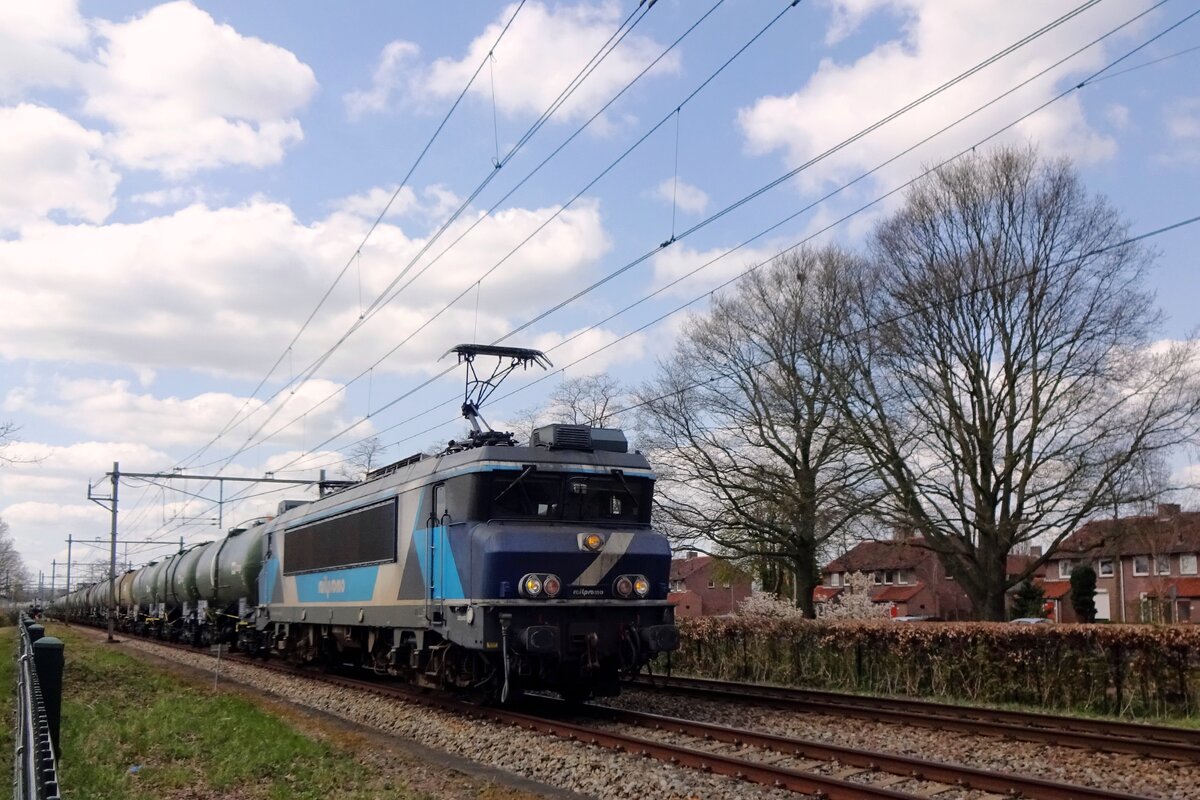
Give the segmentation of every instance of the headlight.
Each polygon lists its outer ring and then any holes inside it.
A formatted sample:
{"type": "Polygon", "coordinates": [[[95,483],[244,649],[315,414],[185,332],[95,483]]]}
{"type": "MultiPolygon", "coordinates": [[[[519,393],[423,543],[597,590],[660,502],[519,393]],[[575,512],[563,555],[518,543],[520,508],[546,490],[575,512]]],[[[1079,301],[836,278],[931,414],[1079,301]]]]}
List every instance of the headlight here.
{"type": "Polygon", "coordinates": [[[583,546],[588,550],[594,552],[600,550],[604,543],[604,539],[600,534],[592,533],[583,537],[582,542],[583,546]]]}
{"type": "Polygon", "coordinates": [[[633,579],[633,591],[640,597],[646,597],[650,589],[649,581],[643,576],[638,575],[633,579]]]}
{"type": "Polygon", "coordinates": [[[629,597],[629,596],[633,590],[633,583],[628,576],[620,576],[617,580],[615,584],[616,593],[622,597],[629,597]]]}
{"type": "Polygon", "coordinates": [[[524,577],[522,581],[522,590],[527,596],[534,597],[540,595],[543,589],[543,585],[542,581],[537,575],[529,574],[524,577]]]}
{"type": "Polygon", "coordinates": [[[561,582],[555,574],[546,575],[542,583],[542,587],[546,595],[552,598],[557,596],[561,589],[561,582]]]}

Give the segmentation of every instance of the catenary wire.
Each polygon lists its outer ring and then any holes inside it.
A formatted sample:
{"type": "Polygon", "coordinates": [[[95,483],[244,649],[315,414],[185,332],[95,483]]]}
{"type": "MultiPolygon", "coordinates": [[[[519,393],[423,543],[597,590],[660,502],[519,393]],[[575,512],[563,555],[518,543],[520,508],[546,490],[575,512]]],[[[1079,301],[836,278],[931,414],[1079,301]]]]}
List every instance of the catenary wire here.
{"type": "MultiPolygon", "coordinates": [[[[875,122],[825,151],[692,226],[684,232],[652,249],[528,320],[497,339],[492,344],[503,342],[649,259],[665,248],[715,222],[729,213],[787,181],[804,170],[855,142],[905,113],[938,95],[1095,5],[1100,0],[1089,0],[987,58],[951,79],[875,122]]],[[[455,366],[450,366],[371,412],[371,417],[389,408],[452,371],[455,366]]],[[[651,133],[673,117],[673,111],[665,116],[644,136],[608,167],[602,175],[608,172],[651,133]]],[[[357,420],[315,446],[314,450],[321,448],[368,420],[369,416],[357,420]]],[[[733,56],[685,99],[684,103],[691,99],[732,61],[733,56]]],[[[329,395],[316,406],[309,408],[308,413],[338,394],[340,390],[329,395]]],[[[744,52],[749,43],[737,52],[744,52]]],[[[765,27],[755,38],[765,32],[765,27]]]]}
{"type": "Polygon", "coordinates": [[[480,63],[450,107],[384,206],[368,229],[354,252],[323,294],[291,340],[239,409],[222,428],[215,437],[193,454],[186,457],[182,462],[187,463],[200,457],[236,424],[240,415],[261,390],[302,336],[367,243],[438,138],[496,48],[506,34],[527,0],[520,0],[493,43],[488,55],[480,63]]]}
{"type": "MultiPolygon", "coordinates": [[[[635,25],[644,17],[653,3],[646,4],[645,0],[641,0],[633,10],[610,36],[608,39],[560,93],[558,97],[553,101],[521,138],[517,144],[513,146],[505,157],[505,161],[512,158],[523,145],[529,141],[532,137],[562,106],[579,87],[582,83],[624,39],[632,30],[635,25]],[[642,15],[630,25],[630,21],[638,13],[640,9],[642,15]]],[[[355,324],[361,324],[363,317],[372,315],[377,308],[376,307],[387,293],[404,274],[415,262],[414,258],[404,269],[401,273],[375,300],[370,307],[360,316],[360,320],[355,324]]],[[[222,437],[234,425],[239,421],[237,418],[241,410],[234,415],[234,417],[211,442],[195,454],[189,457],[189,461],[194,462],[198,455],[205,451],[214,443],[222,437]]],[[[489,174],[476,190],[460,208],[455,215],[461,214],[462,210],[466,208],[469,203],[494,177],[497,171],[502,164],[497,164],[495,169],[489,174]]],[[[221,469],[225,469],[238,453],[243,452],[245,448],[243,447],[238,450],[235,454],[229,457],[200,465],[196,465],[192,464],[193,468],[200,468],[213,465],[223,461],[221,469]]],[[[289,386],[294,384],[299,378],[294,374],[292,379],[258,407],[261,408],[268,408],[271,401],[280,395],[289,386]]],[[[249,437],[248,441],[254,437],[262,428],[271,419],[283,408],[284,404],[276,404],[273,411],[270,412],[266,421],[249,437]]],[[[460,101],[465,94],[469,89],[471,84],[487,62],[487,58],[485,58],[477,69],[471,80],[464,88],[458,99],[460,101]]],[[[512,22],[515,17],[515,11],[509,21],[493,45],[493,51],[512,22]]],[[[348,334],[343,336],[325,356],[324,355],[317,366],[330,356],[333,350],[345,340],[348,334]]],[[[371,233],[377,227],[386,214],[387,208],[377,217],[375,222],[370,228],[371,233]]],[[[362,248],[365,244],[366,238],[355,251],[347,265],[353,262],[354,258],[358,256],[361,252],[362,248]]],[[[280,357],[280,360],[290,352],[292,345],[289,346],[280,357]]],[[[308,412],[306,412],[292,422],[293,423],[306,416],[308,412]]],[[[253,398],[251,396],[243,405],[243,409],[253,398]]],[[[723,0],[718,0],[714,9],[725,1],[723,0]]],[[[399,192],[399,187],[393,195],[393,201],[399,192]]],[[[271,373],[267,373],[269,374],[264,378],[263,383],[268,379],[271,373]]],[[[449,225],[449,221],[443,225],[443,230],[449,225]]],[[[255,390],[255,395],[260,388],[261,390],[262,383],[260,383],[259,388],[255,390]]],[[[278,363],[272,368],[272,372],[277,368],[278,363]]],[[[489,58],[493,52],[489,51],[489,58]]],[[[431,243],[436,237],[430,239],[431,243]]],[[[409,176],[411,176],[412,170],[410,170],[409,176]]],[[[709,15],[705,13],[705,18],[709,15]]],[[[622,88],[622,93],[626,90],[622,88]]],[[[428,150],[429,144],[425,149],[428,150]]],[[[217,472],[220,474],[220,468],[217,472]]],[[[711,14],[711,10],[707,13],[711,14]]],[[[644,70],[642,74],[646,74],[644,70]]],[[[630,86],[634,82],[630,82],[630,86]]],[[[457,107],[458,101],[455,104],[457,107]]]]}
{"type": "MultiPolygon", "coordinates": [[[[938,169],[972,151],[1073,92],[1095,82],[1104,73],[1196,15],[1199,11],[1191,14],[1106,65],[1078,83],[960,151],[820,229],[771,257],[756,264],[647,323],[553,371],[495,398],[499,402],[542,382],[658,323],[724,288],[783,254],[802,246],[904,189],[938,169]]],[[[1115,34],[1167,1],[1162,0],[1158,4],[1105,33],[1027,79],[829,193],[697,267],[550,348],[546,352],[551,352],[689,278],[887,166],[938,136],[1023,88],[1081,53],[1115,34]]],[[[374,434],[394,429],[435,411],[453,400],[448,399],[374,434]]],[[[396,445],[458,421],[457,417],[445,421],[389,445],[396,445]]]]}
{"type": "MultiPolygon", "coordinates": [[[[504,202],[599,117],[668,54],[675,48],[725,1],[719,0],[712,7],[622,88],[516,185],[469,226],[431,261],[425,265],[406,283],[385,299],[381,299],[395,287],[396,281],[392,282],[377,298],[370,309],[332,346],[302,371],[299,378],[293,378],[293,382],[313,375],[351,334],[389,304],[489,216],[504,202]]],[[[646,139],[659,126],[656,126],[626,152],[603,173],[581,190],[567,204],[562,206],[503,258],[466,287],[463,291],[430,317],[382,356],[341,387],[323,398],[304,413],[309,413],[343,392],[345,388],[360,380],[385,361],[458,302],[478,284],[489,276],[560,215],[573,202],[646,139]]],[[[298,421],[298,416],[255,442],[253,440],[282,409],[281,405],[276,407],[262,423],[247,438],[241,447],[230,456],[221,458],[200,466],[211,466],[223,461],[227,463],[246,449],[269,440],[298,421]]],[[[429,247],[469,205],[482,189],[497,174],[494,169],[485,180],[459,207],[401,272],[401,278],[429,247]]],[[[502,160],[505,164],[530,137],[561,104],[557,100],[543,115],[543,119],[538,121],[502,160]]],[[[795,6],[800,0],[794,0],[783,11],[795,6]]],[[[565,89],[560,98],[570,97],[565,89]]],[[[767,27],[773,24],[783,13],[782,11],[767,27]]],[[[571,90],[578,87],[577,82],[571,90]]]]}
{"type": "MultiPolygon", "coordinates": [[[[497,176],[499,172],[570,97],[646,15],[648,8],[630,25],[630,21],[642,6],[639,4],[561,92],[502,159],[493,163],[493,167],[400,271],[338,339],[310,364],[294,375],[261,405],[260,410],[289,388],[309,378],[359,329],[395,297],[385,298],[398,282],[403,279],[417,262],[497,176]]],[[[269,411],[267,418],[246,438],[248,443],[281,411],[283,403],[269,411]]],[[[208,467],[223,461],[227,463],[233,458],[220,458],[195,468],[208,467]]],[[[382,214],[372,227],[372,231],[382,219],[382,214]]],[[[362,244],[354,253],[361,253],[362,244]]]]}

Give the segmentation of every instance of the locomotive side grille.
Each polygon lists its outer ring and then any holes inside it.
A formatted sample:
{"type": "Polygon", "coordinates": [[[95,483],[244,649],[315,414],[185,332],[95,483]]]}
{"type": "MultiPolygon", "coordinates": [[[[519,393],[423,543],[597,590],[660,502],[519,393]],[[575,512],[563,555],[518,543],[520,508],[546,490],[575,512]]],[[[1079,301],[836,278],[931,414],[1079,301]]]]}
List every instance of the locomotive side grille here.
{"type": "Polygon", "coordinates": [[[284,534],[283,573],[287,575],[392,561],[396,560],[397,526],[397,502],[393,499],[327,519],[289,529],[284,534]]]}

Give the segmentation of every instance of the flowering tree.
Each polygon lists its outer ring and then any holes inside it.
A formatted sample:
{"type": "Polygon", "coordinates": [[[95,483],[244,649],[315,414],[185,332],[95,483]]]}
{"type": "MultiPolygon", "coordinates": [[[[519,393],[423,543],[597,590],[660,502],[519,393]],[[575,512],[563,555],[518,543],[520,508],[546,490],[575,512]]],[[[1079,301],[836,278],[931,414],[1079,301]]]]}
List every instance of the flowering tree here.
{"type": "Polygon", "coordinates": [[[869,593],[872,582],[871,576],[863,572],[854,572],[845,574],[844,589],[838,597],[818,607],[818,618],[829,620],[857,620],[887,618],[891,616],[895,603],[876,603],[871,600],[869,593]]]}
{"type": "Polygon", "coordinates": [[[740,602],[735,613],[740,616],[776,619],[803,618],[805,613],[791,601],[783,598],[771,592],[760,591],[754,593],[740,602]]]}

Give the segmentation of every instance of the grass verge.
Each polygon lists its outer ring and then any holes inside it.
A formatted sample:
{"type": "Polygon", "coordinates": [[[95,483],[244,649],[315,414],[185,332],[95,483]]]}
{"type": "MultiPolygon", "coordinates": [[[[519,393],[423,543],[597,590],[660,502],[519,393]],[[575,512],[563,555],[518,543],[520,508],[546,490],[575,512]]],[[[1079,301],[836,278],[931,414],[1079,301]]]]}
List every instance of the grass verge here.
{"type": "Polygon", "coordinates": [[[393,774],[369,767],[356,752],[337,741],[323,740],[268,712],[246,696],[212,691],[211,687],[126,655],[118,649],[59,625],[52,633],[65,641],[67,662],[63,705],[60,777],[67,800],[90,798],[145,800],[273,799],[392,798],[413,800],[429,796],[410,789],[393,774]]]}
{"type": "Polygon", "coordinates": [[[16,672],[17,644],[17,629],[13,624],[0,628],[0,652],[9,654],[9,658],[0,658],[0,700],[0,711],[6,723],[0,733],[0,759],[0,786],[12,786],[13,772],[13,758],[7,757],[14,753],[16,672]]]}

